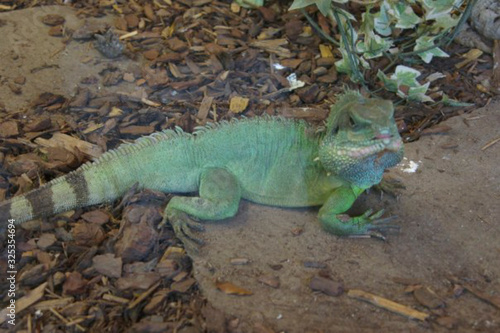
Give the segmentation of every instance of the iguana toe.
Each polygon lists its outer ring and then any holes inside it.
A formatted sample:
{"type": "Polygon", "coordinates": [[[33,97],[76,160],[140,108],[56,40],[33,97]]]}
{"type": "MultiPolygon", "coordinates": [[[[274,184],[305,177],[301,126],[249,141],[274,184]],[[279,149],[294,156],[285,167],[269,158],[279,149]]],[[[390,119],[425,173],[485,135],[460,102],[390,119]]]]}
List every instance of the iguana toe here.
{"type": "Polygon", "coordinates": [[[176,235],[183,244],[188,252],[194,253],[198,253],[198,246],[203,245],[204,241],[195,235],[192,230],[199,231],[204,231],[204,227],[199,223],[192,221],[186,213],[178,211],[174,211],[167,218],[172,226],[176,235]]]}

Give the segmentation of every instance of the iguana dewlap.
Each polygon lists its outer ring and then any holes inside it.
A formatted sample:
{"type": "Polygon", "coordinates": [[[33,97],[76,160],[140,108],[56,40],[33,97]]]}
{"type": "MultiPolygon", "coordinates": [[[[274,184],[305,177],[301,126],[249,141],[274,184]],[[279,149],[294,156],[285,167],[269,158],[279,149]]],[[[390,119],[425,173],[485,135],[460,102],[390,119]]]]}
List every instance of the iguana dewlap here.
{"type": "Polygon", "coordinates": [[[378,227],[375,222],[381,216],[380,212],[372,215],[370,211],[358,217],[349,217],[345,213],[364,190],[381,181],[384,170],[397,164],[403,156],[403,147],[393,116],[393,107],[390,101],[363,98],[359,93],[350,91],[339,97],[338,102],[333,106],[324,131],[318,132],[305,122],[269,117],[238,120],[209,125],[198,129],[192,134],[169,130],[138,139],[135,143],[127,144],[104,154],[98,159],[64,176],[55,179],[32,191],[0,203],[0,221],[5,224],[8,219],[14,219],[16,224],[36,218],[45,217],[72,209],[111,201],[119,198],[137,182],[140,187],[175,193],[199,192],[198,196],[173,196],[165,210],[165,217],[172,224],[177,235],[182,240],[195,239],[189,229],[196,226],[186,215],[203,220],[218,220],[235,216],[242,198],[261,204],[284,207],[320,206],[319,219],[324,229],[338,235],[360,235],[369,234],[378,227]]]}

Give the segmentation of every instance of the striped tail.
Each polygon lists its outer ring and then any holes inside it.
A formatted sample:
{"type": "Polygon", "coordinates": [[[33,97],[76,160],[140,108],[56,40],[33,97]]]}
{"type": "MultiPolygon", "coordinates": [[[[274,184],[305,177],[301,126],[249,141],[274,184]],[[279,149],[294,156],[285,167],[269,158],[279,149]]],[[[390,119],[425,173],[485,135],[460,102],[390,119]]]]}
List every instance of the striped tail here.
{"type": "Polygon", "coordinates": [[[40,218],[49,216],[75,208],[85,206],[89,204],[89,191],[85,177],[83,172],[75,171],[64,176],[57,178],[35,190],[0,203],[0,222],[2,225],[6,224],[8,219],[13,219],[16,225],[36,218],[40,218]]]}

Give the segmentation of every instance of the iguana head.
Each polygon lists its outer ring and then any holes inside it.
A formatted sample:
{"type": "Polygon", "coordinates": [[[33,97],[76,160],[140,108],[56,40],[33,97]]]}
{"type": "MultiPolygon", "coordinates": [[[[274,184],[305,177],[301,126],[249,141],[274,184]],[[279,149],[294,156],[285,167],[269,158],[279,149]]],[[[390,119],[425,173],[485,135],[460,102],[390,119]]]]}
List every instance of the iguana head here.
{"type": "Polygon", "coordinates": [[[393,117],[394,108],[391,101],[372,98],[365,98],[357,92],[349,91],[340,97],[337,103],[333,106],[327,122],[327,130],[320,145],[319,156],[321,162],[326,170],[358,187],[367,188],[381,181],[384,170],[394,166],[403,158],[403,144],[393,117]]]}

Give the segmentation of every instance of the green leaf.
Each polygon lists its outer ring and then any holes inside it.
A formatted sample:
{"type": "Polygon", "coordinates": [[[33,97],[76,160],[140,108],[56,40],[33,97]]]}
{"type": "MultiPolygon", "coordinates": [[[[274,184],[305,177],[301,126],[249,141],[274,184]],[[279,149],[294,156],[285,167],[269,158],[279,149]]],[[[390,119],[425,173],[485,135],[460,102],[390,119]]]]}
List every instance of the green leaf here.
{"type": "Polygon", "coordinates": [[[426,11],[425,16],[425,20],[439,20],[443,17],[448,15],[452,10],[461,6],[464,0],[421,0],[422,4],[426,11]]]}
{"type": "Polygon", "coordinates": [[[328,16],[329,12],[331,12],[331,0],[294,0],[294,1],[290,7],[288,11],[304,8],[310,5],[316,5],[316,6],[321,13],[326,17],[328,16]]]}
{"type": "Polygon", "coordinates": [[[421,19],[416,15],[411,7],[406,3],[402,1],[398,1],[394,2],[384,2],[382,6],[385,6],[388,13],[396,19],[396,28],[409,29],[414,28],[417,24],[421,22],[421,19]]]}
{"type": "Polygon", "coordinates": [[[364,59],[370,59],[382,56],[383,52],[389,50],[393,43],[391,39],[385,39],[379,36],[372,33],[371,38],[367,38],[365,34],[365,41],[359,41],[356,45],[357,51],[363,53],[364,59]]]}
{"type": "Polygon", "coordinates": [[[449,57],[449,55],[443,51],[438,47],[435,46],[434,41],[437,37],[425,36],[421,36],[416,40],[416,44],[413,51],[426,50],[417,54],[425,63],[429,63],[432,60],[433,56],[442,57],[449,57]]]}
{"type": "Polygon", "coordinates": [[[387,90],[394,92],[399,96],[405,99],[423,102],[428,102],[433,101],[430,97],[425,95],[431,82],[422,85],[415,79],[422,74],[419,71],[409,67],[401,65],[399,65],[391,76],[387,77],[380,69],[376,77],[380,78],[387,90]]]}
{"type": "Polygon", "coordinates": [[[380,12],[372,15],[374,18],[374,28],[376,32],[383,36],[388,36],[391,34],[392,30],[390,25],[391,23],[389,16],[387,12],[387,7],[389,6],[381,6],[380,8],[380,12]]]}
{"type": "Polygon", "coordinates": [[[235,0],[236,3],[243,7],[248,8],[255,8],[262,7],[264,4],[264,0],[235,0]]]}
{"type": "MultiPolygon", "coordinates": [[[[348,74],[350,77],[354,69],[352,69],[350,64],[349,55],[346,49],[342,47],[339,48],[340,53],[341,51],[342,59],[335,62],[335,64],[337,71],[343,73],[348,74]]],[[[355,64],[353,65],[357,66],[359,65],[359,61],[356,56],[355,59],[355,64]]]]}

